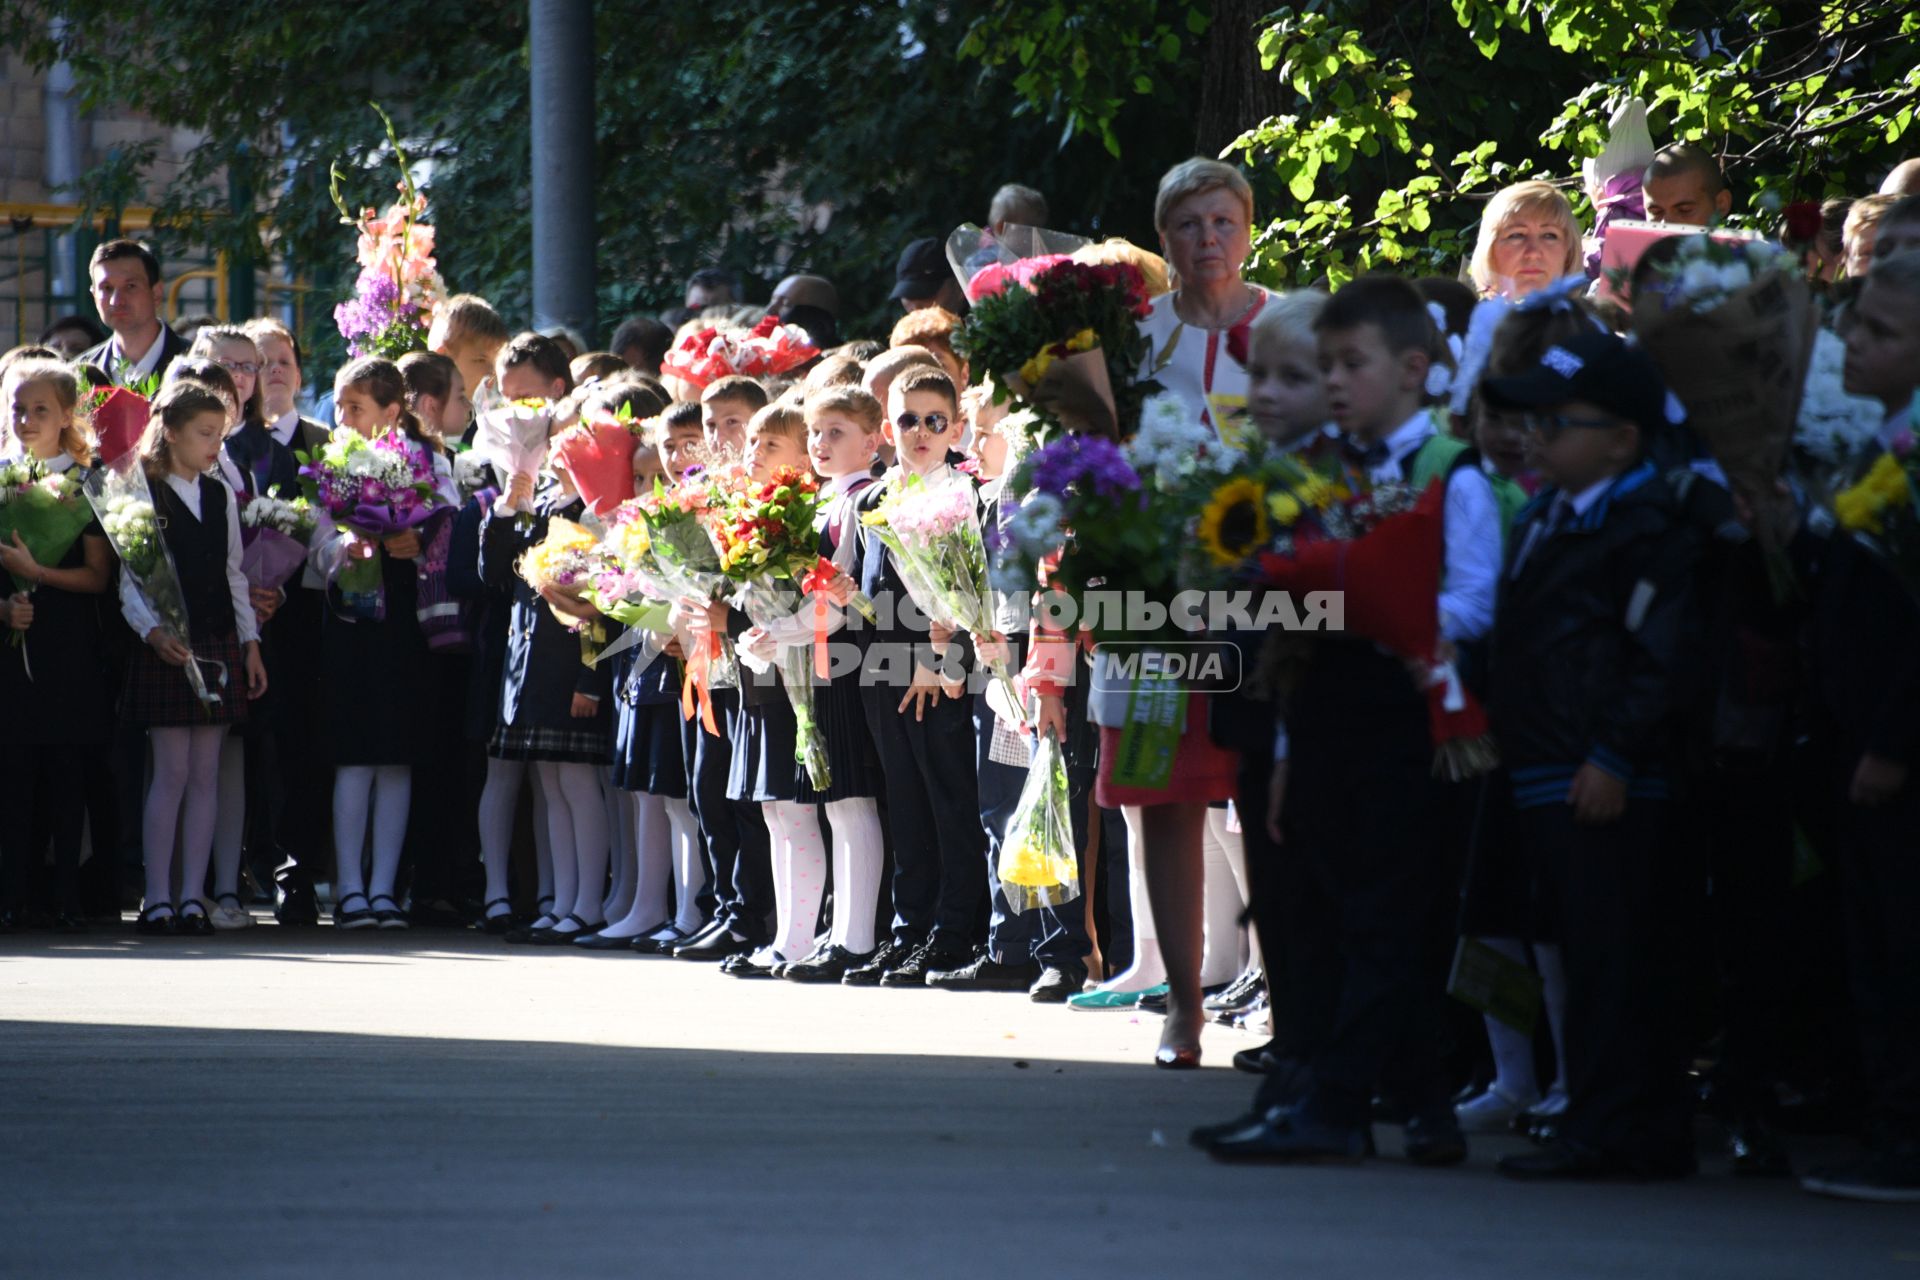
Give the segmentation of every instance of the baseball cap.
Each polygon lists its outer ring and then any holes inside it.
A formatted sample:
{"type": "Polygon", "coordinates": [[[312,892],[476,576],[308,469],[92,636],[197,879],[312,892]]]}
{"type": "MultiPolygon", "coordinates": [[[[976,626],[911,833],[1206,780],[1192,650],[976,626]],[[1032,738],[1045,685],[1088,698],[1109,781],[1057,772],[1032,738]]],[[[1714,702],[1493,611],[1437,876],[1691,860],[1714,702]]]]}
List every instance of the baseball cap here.
{"type": "Polygon", "coordinates": [[[936,293],[945,279],[952,278],[942,241],[932,238],[914,240],[901,253],[896,270],[897,282],[890,295],[893,300],[926,298],[936,293]]]}
{"type": "Polygon", "coordinates": [[[1647,352],[1610,333],[1596,331],[1584,332],[1547,347],[1535,368],[1513,376],[1485,379],[1480,386],[1487,402],[1500,409],[1545,409],[1575,401],[1589,402],[1615,417],[1635,421],[1645,434],[1663,430],[1669,421],[1667,392],[1658,368],[1647,352]]]}

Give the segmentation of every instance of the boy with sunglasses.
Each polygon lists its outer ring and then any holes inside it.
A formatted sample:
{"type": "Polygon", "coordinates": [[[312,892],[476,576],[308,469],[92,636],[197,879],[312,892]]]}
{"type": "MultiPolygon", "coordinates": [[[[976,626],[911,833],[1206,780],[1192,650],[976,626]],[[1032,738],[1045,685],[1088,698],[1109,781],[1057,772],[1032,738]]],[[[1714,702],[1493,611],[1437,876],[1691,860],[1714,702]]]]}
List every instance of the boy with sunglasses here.
{"type": "Polygon", "coordinates": [[[1491,702],[1494,730],[1511,773],[1518,831],[1532,862],[1536,909],[1562,942],[1569,991],[1564,1040],[1570,1102],[1554,1146],[1501,1160],[1501,1172],[1519,1178],[1680,1177],[1694,1170],[1686,1075],[1687,1046],[1676,994],[1682,987],[1680,914],[1693,896],[1669,841],[1675,714],[1684,678],[1681,669],[1695,604],[1693,578],[1698,549],[1672,490],[1645,456],[1645,441],[1666,420],[1663,383],[1649,356],[1616,337],[1593,331],[1547,347],[1535,368],[1482,384],[1490,406],[1523,415],[1528,460],[1546,486],[1517,516],[1500,590],[1492,643],[1491,702]]]}
{"type": "MultiPolygon", "coordinates": [[[[930,970],[951,970],[967,961],[985,900],[985,835],[980,822],[971,699],[962,697],[965,639],[927,622],[913,605],[886,546],[870,530],[864,531],[852,576],[881,609],[879,623],[867,629],[860,684],[862,701],[884,776],[886,824],[894,861],[891,885],[894,912],[891,932],[869,962],[843,979],[849,985],[923,986],[930,970]],[[950,642],[961,654],[944,653],[950,642]]],[[[895,484],[910,475],[932,484],[974,484],[951,466],[961,430],[957,391],[948,376],[937,368],[914,366],[899,373],[888,390],[882,433],[898,460],[895,468],[859,496],[858,511],[873,511],[895,484]]]]}

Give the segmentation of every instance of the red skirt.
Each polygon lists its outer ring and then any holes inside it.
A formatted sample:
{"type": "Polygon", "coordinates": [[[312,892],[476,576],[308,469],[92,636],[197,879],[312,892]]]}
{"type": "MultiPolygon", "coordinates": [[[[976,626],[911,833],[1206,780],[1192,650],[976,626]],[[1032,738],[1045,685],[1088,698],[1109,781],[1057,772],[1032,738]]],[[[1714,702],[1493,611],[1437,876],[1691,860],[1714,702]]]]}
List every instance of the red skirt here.
{"type": "Polygon", "coordinates": [[[219,702],[203,703],[193,690],[183,668],[167,664],[145,643],[136,644],[129,664],[123,715],[132,723],[148,727],[194,727],[237,724],[245,721],[247,706],[246,677],[242,647],[235,634],[231,634],[194,645],[193,652],[208,689],[221,697],[219,702]],[[224,664],[225,684],[221,684],[222,668],[214,664],[224,664]]]}
{"type": "Polygon", "coordinates": [[[1207,694],[1190,693],[1187,701],[1186,726],[1176,749],[1170,778],[1166,788],[1150,789],[1115,785],[1110,778],[1114,763],[1118,758],[1121,729],[1100,728],[1100,755],[1095,794],[1096,803],[1105,808],[1180,803],[1213,803],[1231,800],[1236,796],[1239,754],[1214,744],[1208,732],[1209,706],[1207,694]]]}

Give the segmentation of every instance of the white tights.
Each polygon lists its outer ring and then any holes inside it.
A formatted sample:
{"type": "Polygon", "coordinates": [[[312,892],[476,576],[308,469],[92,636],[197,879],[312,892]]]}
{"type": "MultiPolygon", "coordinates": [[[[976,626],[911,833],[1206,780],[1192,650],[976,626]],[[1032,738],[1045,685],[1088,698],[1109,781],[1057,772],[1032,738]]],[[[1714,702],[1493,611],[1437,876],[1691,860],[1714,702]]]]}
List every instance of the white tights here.
{"type": "Polygon", "coordinates": [[[1246,905],[1246,875],[1243,837],[1239,831],[1229,829],[1227,810],[1209,807],[1203,841],[1204,865],[1204,948],[1200,982],[1204,988],[1226,983],[1238,976],[1244,967],[1243,942],[1247,932],[1240,920],[1246,905]]]}
{"type": "MultiPolygon", "coordinates": [[[[600,924],[605,891],[608,853],[607,813],[600,787],[600,767],[591,764],[538,761],[534,766],[547,795],[547,816],[554,880],[555,912],[563,917],[571,913],[594,927],[600,924]]],[[[561,933],[577,932],[577,927],[563,918],[555,927],[561,933]]]]}
{"type": "Polygon", "coordinates": [[[640,821],[634,804],[640,793],[630,793],[613,786],[603,772],[601,782],[603,799],[606,805],[609,836],[609,885],[600,918],[610,922],[623,921],[635,910],[637,895],[638,851],[635,841],[640,821]]]}
{"type": "MultiPolygon", "coordinates": [[[[1540,1096],[1535,1063],[1532,1037],[1491,1016],[1483,1017],[1496,1068],[1495,1089],[1526,1104],[1540,1096]]],[[[1543,981],[1543,998],[1555,1055],[1556,1079],[1563,1088],[1566,1080],[1563,1038],[1566,1001],[1566,976],[1559,946],[1535,944],[1532,957],[1543,981]]],[[[1508,959],[1521,964],[1527,963],[1528,947],[1515,938],[1483,938],[1479,941],[1508,959]]]]}
{"type": "Polygon", "coordinates": [[[1122,812],[1127,834],[1129,908],[1133,935],[1133,957],[1129,968],[1099,984],[1097,990],[1110,993],[1130,993],[1142,991],[1165,982],[1166,976],[1147,890],[1144,862],[1144,841],[1139,807],[1123,805],[1122,812]]]}
{"type": "Polygon", "coordinates": [[[883,832],[875,799],[851,798],[827,803],[826,809],[833,840],[834,909],[830,941],[855,955],[865,955],[876,946],[875,925],[884,858],[883,832]]]}
{"type": "Polygon", "coordinates": [[[213,847],[213,895],[216,900],[225,895],[238,895],[239,875],[246,820],[247,799],[245,785],[246,752],[244,739],[230,736],[222,748],[218,773],[218,806],[213,847]]]}
{"type": "Polygon", "coordinates": [[[143,815],[143,841],[146,907],[170,904],[176,825],[181,842],[181,903],[202,898],[216,821],[220,748],[230,727],[221,726],[153,727],[150,732],[154,768],[143,815]]]}
{"type": "MultiPolygon", "coordinates": [[[[553,895],[553,872],[546,797],[537,771],[529,772],[524,761],[489,758],[478,810],[482,862],[485,875],[485,900],[489,903],[509,897],[508,872],[516,808],[523,779],[531,782],[533,790],[533,831],[536,854],[539,896],[543,901],[553,895]]],[[[539,923],[551,925],[562,913],[557,909],[541,917],[539,923]]],[[[511,910],[504,906],[489,914],[500,915],[511,910]]]]}
{"type": "Polygon", "coordinates": [[[619,938],[630,938],[653,932],[670,923],[684,934],[695,933],[701,922],[697,898],[705,884],[706,866],[688,802],[643,792],[616,792],[624,812],[623,828],[633,850],[632,901],[626,912],[617,919],[609,912],[610,922],[602,935],[619,938]],[[669,919],[669,892],[673,894],[673,916],[669,919]]]}
{"type": "Polygon", "coordinates": [[[778,959],[795,961],[805,958],[813,951],[814,932],[824,891],[827,858],[821,837],[818,806],[784,801],[768,801],[762,806],[771,842],[771,863],[776,905],[776,925],[772,948],[778,959]]]}
{"type": "Polygon", "coordinates": [[[406,832],[411,796],[411,771],[406,765],[342,766],[336,770],[333,804],[333,816],[336,859],[336,902],[344,902],[351,894],[364,893],[371,899],[393,896],[406,832]],[[370,811],[372,823],[372,875],[363,883],[362,856],[366,841],[370,811]]]}

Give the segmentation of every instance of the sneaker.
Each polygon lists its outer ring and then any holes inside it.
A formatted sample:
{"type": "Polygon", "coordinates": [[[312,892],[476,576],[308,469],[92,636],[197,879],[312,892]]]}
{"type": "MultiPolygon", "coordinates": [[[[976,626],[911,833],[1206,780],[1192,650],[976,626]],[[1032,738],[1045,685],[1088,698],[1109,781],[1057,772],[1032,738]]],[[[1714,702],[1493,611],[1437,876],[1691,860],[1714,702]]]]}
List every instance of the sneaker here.
{"type": "Polygon", "coordinates": [[[1509,1131],[1515,1118],[1530,1107],[1540,1103],[1540,1098],[1522,1098],[1509,1093],[1495,1084],[1476,1096],[1455,1106],[1453,1111],[1462,1131],[1469,1133],[1496,1133],[1509,1131]]]}
{"type": "Polygon", "coordinates": [[[1203,1001],[1203,1009],[1210,1019],[1219,1022],[1228,1022],[1232,1015],[1265,998],[1267,987],[1263,970],[1256,967],[1245,971],[1217,994],[1208,996],[1203,1001]]]}
{"type": "Polygon", "coordinates": [[[1087,973],[1084,967],[1050,965],[1043,969],[1039,977],[1028,990],[1030,1001],[1043,1004],[1063,1004],[1071,997],[1082,992],[1087,979],[1087,973]]]}
{"type": "Polygon", "coordinates": [[[235,931],[252,927],[254,923],[253,916],[242,907],[239,895],[230,893],[221,895],[216,899],[214,908],[210,916],[213,928],[217,931],[235,931]]]}
{"type": "Polygon", "coordinates": [[[1802,1188],[1815,1194],[1873,1203],[1920,1203],[1920,1154],[1910,1148],[1873,1154],[1850,1165],[1815,1169],[1801,1179],[1802,1188]]]}
{"type": "Polygon", "coordinates": [[[1151,993],[1165,994],[1169,989],[1166,983],[1140,991],[1122,992],[1095,990],[1071,996],[1065,1002],[1068,1008],[1081,1011],[1124,1011],[1136,1008],[1144,995],[1151,993]]]}
{"type": "Polygon", "coordinates": [[[862,965],[848,971],[841,981],[844,985],[857,986],[879,986],[883,976],[890,968],[904,962],[921,944],[890,940],[878,948],[862,965]]]}

